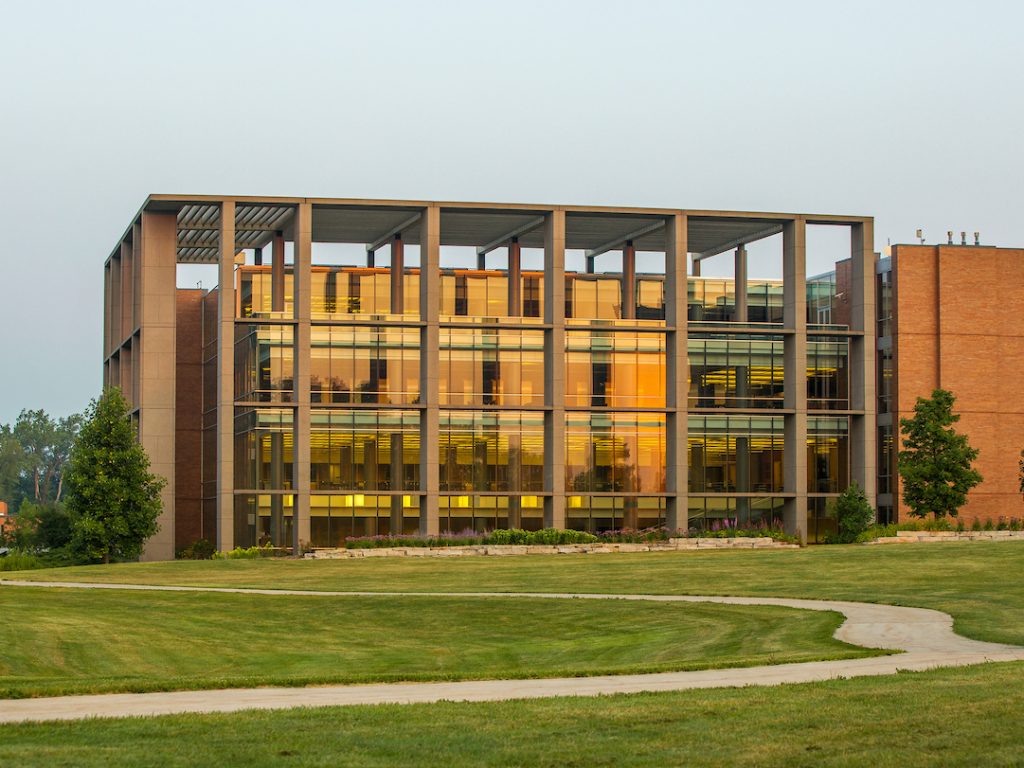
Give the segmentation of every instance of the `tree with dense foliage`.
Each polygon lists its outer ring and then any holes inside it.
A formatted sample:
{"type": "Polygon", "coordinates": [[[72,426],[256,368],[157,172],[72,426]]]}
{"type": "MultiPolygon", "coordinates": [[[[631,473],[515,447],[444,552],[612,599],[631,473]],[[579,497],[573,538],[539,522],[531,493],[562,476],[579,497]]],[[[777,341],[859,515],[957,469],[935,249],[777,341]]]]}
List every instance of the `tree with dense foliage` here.
{"type": "Polygon", "coordinates": [[[24,498],[36,503],[60,502],[63,493],[64,472],[82,420],[80,413],[57,419],[40,410],[22,410],[13,426],[0,426],[0,497],[16,509],[24,498]]]}
{"type": "Polygon", "coordinates": [[[1019,489],[1023,497],[1024,495],[1024,450],[1022,450],[1020,455],[1019,464],[1019,489]]]}
{"type": "Polygon", "coordinates": [[[966,501],[968,492],[982,481],[982,477],[972,466],[979,453],[977,449],[971,447],[966,436],[956,432],[951,426],[960,420],[960,416],[953,413],[954,395],[949,390],[935,389],[930,398],[917,398],[913,417],[900,419],[900,427],[904,435],[903,448],[899,453],[898,470],[903,482],[903,500],[913,516],[924,517],[931,513],[937,518],[957,515],[959,509],[966,501]]]}
{"type": "Polygon", "coordinates": [[[68,491],[67,505],[72,521],[71,548],[76,554],[89,560],[134,559],[140,556],[144,542],[158,531],[157,519],[161,511],[160,492],[166,481],[149,472],[149,459],[138,441],[128,416],[129,408],[119,390],[110,387],[99,399],[92,402],[86,412],[86,418],[72,452],[67,477],[68,491]]]}
{"type": "Polygon", "coordinates": [[[13,510],[14,507],[14,497],[25,462],[24,452],[10,425],[0,425],[0,500],[6,501],[13,510]]]}
{"type": "Polygon", "coordinates": [[[855,480],[843,493],[830,504],[831,510],[836,520],[836,540],[840,543],[851,543],[856,541],[858,535],[869,528],[875,520],[875,512],[862,488],[855,480]]]}

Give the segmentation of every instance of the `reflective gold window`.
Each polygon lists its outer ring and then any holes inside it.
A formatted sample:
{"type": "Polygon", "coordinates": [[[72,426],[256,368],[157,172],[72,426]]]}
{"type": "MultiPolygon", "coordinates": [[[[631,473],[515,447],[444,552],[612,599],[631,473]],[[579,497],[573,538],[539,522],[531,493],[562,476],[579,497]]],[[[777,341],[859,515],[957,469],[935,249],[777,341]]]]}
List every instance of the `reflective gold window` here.
{"type": "Polygon", "coordinates": [[[285,403],[293,401],[294,373],[293,342],[293,327],[289,325],[270,325],[239,323],[235,325],[235,358],[234,363],[235,399],[241,401],[285,403]]]}
{"type": "Polygon", "coordinates": [[[689,337],[688,350],[690,373],[689,402],[691,408],[782,408],[784,392],[784,342],[782,336],[729,334],[709,334],[689,337]]]}
{"type": "Polygon", "coordinates": [[[509,406],[544,405],[544,331],[506,329],[440,328],[439,395],[441,405],[504,405],[509,406]]]}
{"type": "Polygon", "coordinates": [[[688,479],[690,493],[775,493],[784,491],[784,424],[782,416],[716,416],[691,416],[688,421],[688,479]]]}
{"type": "Polygon", "coordinates": [[[845,410],[850,408],[849,391],[850,374],[849,369],[849,340],[843,337],[810,336],[807,342],[807,407],[811,410],[845,410]]]}
{"type": "Polygon", "coordinates": [[[807,489],[809,493],[839,494],[849,485],[850,460],[849,449],[849,417],[843,416],[838,417],[810,416],[808,420],[807,453],[807,489]]]}
{"type": "Polygon", "coordinates": [[[665,491],[666,442],[665,417],[664,413],[568,412],[566,416],[566,491],[579,493],[592,492],[660,493],[665,491]]]}
{"type": "Polygon", "coordinates": [[[419,530],[420,498],[417,494],[397,495],[379,495],[356,493],[342,494],[312,494],[310,502],[310,543],[315,547],[344,547],[346,539],[373,536],[413,534],[419,530]],[[392,510],[400,511],[402,523],[401,530],[391,530],[392,510]]]}
{"type": "Polygon", "coordinates": [[[580,407],[666,408],[665,338],[663,334],[622,331],[566,331],[566,405],[580,407]]]}
{"type": "Polygon", "coordinates": [[[293,488],[294,441],[293,420],[294,411],[290,408],[261,407],[257,408],[236,408],[234,423],[234,460],[235,490],[280,490],[293,488]]]}
{"type": "Polygon", "coordinates": [[[417,490],[419,486],[420,446],[420,416],[418,411],[313,409],[311,413],[310,457],[311,486],[312,490],[417,490]]]}
{"type": "Polygon", "coordinates": [[[543,490],[544,435],[543,412],[486,411],[453,411],[440,412],[439,462],[440,490],[445,491],[502,491],[539,492],[543,490]]]}
{"type": "Polygon", "coordinates": [[[663,526],[665,522],[666,497],[625,496],[599,496],[569,495],[566,501],[566,517],[567,527],[574,530],[582,530],[597,534],[608,531],[628,529],[633,530],[641,530],[663,526]]]}
{"type": "Polygon", "coordinates": [[[420,356],[420,330],[415,328],[360,326],[314,326],[311,332],[311,351],[310,374],[311,400],[315,403],[368,403],[411,404],[419,401],[420,356]]]}

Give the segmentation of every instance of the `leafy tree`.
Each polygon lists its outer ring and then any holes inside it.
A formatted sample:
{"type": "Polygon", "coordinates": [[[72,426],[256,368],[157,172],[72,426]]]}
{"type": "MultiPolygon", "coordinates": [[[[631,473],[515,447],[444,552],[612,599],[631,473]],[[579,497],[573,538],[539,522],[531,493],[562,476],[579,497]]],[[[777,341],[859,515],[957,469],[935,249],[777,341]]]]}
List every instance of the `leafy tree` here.
{"type": "Polygon", "coordinates": [[[957,433],[952,427],[961,417],[953,413],[954,395],[947,390],[935,389],[930,398],[917,398],[914,417],[900,419],[904,449],[899,452],[898,469],[903,481],[903,499],[913,516],[924,517],[931,513],[937,518],[957,515],[959,509],[966,501],[968,492],[982,481],[982,477],[971,465],[980,452],[970,446],[966,436],[957,433]]]}
{"type": "Polygon", "coordinates": [[[0,425],[0,500],[6,501],[13,512],[14,506],[14,497],[20,476],[25,463],[24,451],[9,425],[0,425]]]}
{"type": "Polygon", "coordinates": [[[18,510],[16,529],[11,541],[17,548],[30,551],[51,551],[63,549],[70,541],[72,530],[70,515],[63,504],[56,502],[47,502],[37,503],[24,498],[18,510]]]}
{"type": "Polygon", "coordinates": [[[862,488],[855,480],[843,493],[830,504],[831,510],[836,518],[837,530],[836,538],[839,543],[853,543],[859,534],[868,529],[875,519],[875,514],[862,488]]]}
{"type": "Polygon", "coordinates": [[[137,440],[128,416],[129,407],[118,389],[110,388],[99,399],[92,402],[86,412],[85,420],[71,456],[67,479],[69,490],[67,505],[72,517],[71,549],[82,557],[107,563],[113,558],[134,559],[140,555],[144,542],[158,530],[157,519],[161,511],[160,492],[166,481],[148,472],[149,459],[137,440]]]}
{"type": "Polygon", "coordinates": [[[1020,455],[1019,464],[1019,489],[1023,497],[1024,495],[1024,450],[1022,450],[1020,455]]]}
{"type": "MultiPolygon", "coordinates": [[[[38,503],[60,501],[63,491],[64,472],[82,420],[81,414],[76,414],[56,420],[41,410],[22,410],[9,433],[20,449],[22,455],[17,471],[22,474],[21,497],[26,497],[38,503]]],[[[9,501],[14,502],[16,494],[12,493],[9,501]]]]}

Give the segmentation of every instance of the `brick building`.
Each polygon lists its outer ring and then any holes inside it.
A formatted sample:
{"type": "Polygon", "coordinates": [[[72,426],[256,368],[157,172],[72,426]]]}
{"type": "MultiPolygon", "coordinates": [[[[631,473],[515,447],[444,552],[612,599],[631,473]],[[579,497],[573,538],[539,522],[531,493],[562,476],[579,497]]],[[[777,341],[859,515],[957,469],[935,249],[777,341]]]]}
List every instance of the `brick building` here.
{"type": "Polygon", "coordinates": [[[973,490],[959,516],[966,521],[1024,516],[1024,507],[1018,485],[1018,461],[1024,445],[1024,399],[1020,395],[1024,374],[1024,325],[1019,321],[1024,302],[1024,249],[948,244],[942,245],[893,245],[890,257],[878,260],[878,382],[879,468],[878,502],[881,517],[906,515],[900,499],[900,483],[895,467],[899,418],[912,416],[916,399],[942,387],[956,395],[955,410],[962,418],[955,428],[968,436],[971,445],[981,451],[975,466],[985,480],[973,490]]]}

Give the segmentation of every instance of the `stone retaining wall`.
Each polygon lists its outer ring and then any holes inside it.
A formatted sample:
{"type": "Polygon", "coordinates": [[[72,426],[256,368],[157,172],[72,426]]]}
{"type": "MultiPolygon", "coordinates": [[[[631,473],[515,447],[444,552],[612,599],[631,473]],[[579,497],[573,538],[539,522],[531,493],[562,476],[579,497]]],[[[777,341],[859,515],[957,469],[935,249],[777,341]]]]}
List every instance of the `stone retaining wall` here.
{"type": "Polygon", "coordinates": [[[874,544],[893,544],[927,542],[971,541],[1008,541],[1013,540],[1024,541],[1024,531],[898,531],[896,537],[881,537],[869,543],[874,544]]]}
{"type": "Polygon", "coordinates": [[[604,543],[549,545],[480,545],[441,547],[408,547],[345,549],[319,549],[305,555],[307,559],[340,559],[382,557],[434,557],[501,556],[545,554],[590,554],[721,549],[798,549],[799,545],[782,543],[766,537],[751,538],[680,538],[648,543],[604,543]]]}

